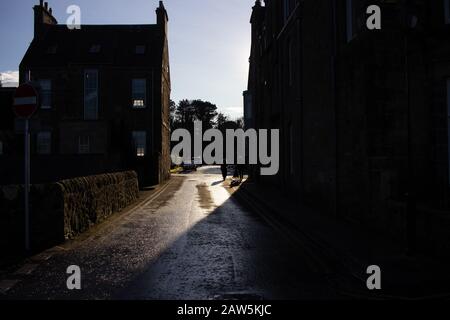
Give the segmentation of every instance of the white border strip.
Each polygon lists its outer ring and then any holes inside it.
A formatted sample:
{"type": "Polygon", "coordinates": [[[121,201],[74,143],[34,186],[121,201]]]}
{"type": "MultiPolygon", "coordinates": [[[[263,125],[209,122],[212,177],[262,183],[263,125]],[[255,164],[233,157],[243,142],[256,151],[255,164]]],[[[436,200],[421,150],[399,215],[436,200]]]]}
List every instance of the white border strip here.
{"type": "Polygon", "coordinates": [[[36,104],[37,102],[37,97],[22,97],[20,98],[14,98],[14,105],[16,106],[21,105],[25,105],[36,104]]]}

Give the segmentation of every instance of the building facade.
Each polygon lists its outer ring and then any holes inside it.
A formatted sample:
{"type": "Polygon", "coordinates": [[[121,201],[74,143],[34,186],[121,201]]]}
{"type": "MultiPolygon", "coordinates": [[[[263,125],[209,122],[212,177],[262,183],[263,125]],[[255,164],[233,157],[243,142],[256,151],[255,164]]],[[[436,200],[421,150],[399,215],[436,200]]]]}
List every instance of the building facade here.
{"type": "Polygon", "coordinates": [[[277,176],[255,178],[274,184],[315,207],[335,216],[397,235],[406,241],[410,238],[422,239],[421,245],[436,248],[441,243],[450,244],[450,237],[445,226],[450,227],[449,128],[450,86],[450,0],[431,1],[297,0],[272,1],[256,1],[251,18],[252,36],[248,90],[245,94],[246,105],[249,122],[256,128],[280,128],[280,170],[277,176]],[[369,30],[365,24],[368,18],[367,7],[375,4],[381,8],[381,30],[369,30]]]}
{"type": "Polygon", "coordinates": [[[15,88],[9,87],[0,87],[0,146],[0,161],[3,156],[8,153],[13,152],[12,149],[18,147],[14,144],[15,140],[14,127],[14,115],[12,107],[13,103],[13,97],[15,92],[15,88]]]}
{"type": "MultiPolygon", "coordinates": [[[[23,58],[19,69],[20,83],[31,81],[38,90],[40,105],[32,121],[32,182],[42,182],[77,176],[132,169],[137,171],[141,185],[156,184],[170,177],[170,132],[169,123],[170,77],[168,46],[168,15],[161,0],[156,12],[157,23],[152,25],[81,25],[79,29],[70,29],[64,24],[58,24],[47,3],[41,2],[34,7],[34,38],[23,58]]],[[[20,177],[21,166],[16,169],[10,160],[21,154],[9,154],[10,163],[2,166],[8,172],[2,173],[7,183],[16,183],[13,177],[20,177]]],[[[6,154],[3,161],[8,161],[6,154]]]]}

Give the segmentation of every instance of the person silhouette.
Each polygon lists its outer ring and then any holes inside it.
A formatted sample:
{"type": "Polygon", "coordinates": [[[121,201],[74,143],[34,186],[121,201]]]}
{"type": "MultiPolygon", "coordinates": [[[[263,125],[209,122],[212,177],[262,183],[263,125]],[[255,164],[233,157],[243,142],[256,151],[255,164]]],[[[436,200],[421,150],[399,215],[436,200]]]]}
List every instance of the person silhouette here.
{"type": "Polygon", "coordinates": [[[225,163],[221,165],[221,169],[223,180],[224,181],[226,180],[227,174],[227,166],[225,163]]]}

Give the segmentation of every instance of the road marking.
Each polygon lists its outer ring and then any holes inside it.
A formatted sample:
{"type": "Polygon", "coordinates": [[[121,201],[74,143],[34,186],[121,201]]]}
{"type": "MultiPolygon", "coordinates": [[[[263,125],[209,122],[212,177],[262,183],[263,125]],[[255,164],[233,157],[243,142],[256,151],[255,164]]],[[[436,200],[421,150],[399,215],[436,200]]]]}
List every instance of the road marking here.
{"type": "Polygon", "coordinates": [[[147,199],[145,200],[141,203],[135,208],[132,209],[132,211],[139,210],[144,208],[148,205],[159,196],[172,184],[174,180],[171,180],[168,182],[162,187],[153,194],[147,199]]]}
{"type": "Polygon", "coordinates": [[[7,280],[9,279],[0,281],[0,293],[5,294],[16,285],[19,281],[20,280],[7,280]]]}
{"type": "Polygon", "coordinates": [[[15,272],[16,275],[29,275],[37,268],[38,264],[27,264],[23,266],[20,269],[15,272]]]}

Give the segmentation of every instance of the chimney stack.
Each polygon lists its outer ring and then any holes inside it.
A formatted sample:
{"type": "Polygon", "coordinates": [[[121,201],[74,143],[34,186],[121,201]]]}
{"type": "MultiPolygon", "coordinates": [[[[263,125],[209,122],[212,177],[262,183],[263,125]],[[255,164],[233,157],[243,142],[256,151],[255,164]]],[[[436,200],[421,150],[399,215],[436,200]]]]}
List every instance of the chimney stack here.
{"type": "Polygon", "coordinates": [[[43,2],[43,0],[39,0],[39,5],[35,5],[33,8],[34,12],[34,39],[38,39],[43,36],[46,32],[49,26],[57,24],[57,20],[53,17],[52,13],[52,9],[48,7],[48,2],[43,2]]]}
{"type": "Polygon", "coordinates": [[[159,6],[156,10],[157,18],[157,24],[162,27],[165,33],[167,34],[167,25],[169,18],[168,20],[168,15],[163,3],[163,1],[159,1],[159,6]]]}

